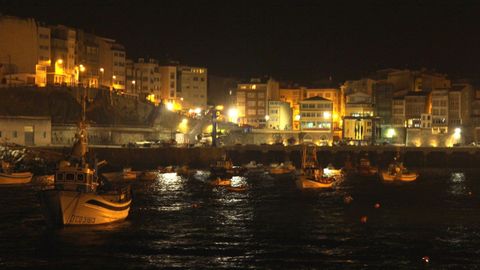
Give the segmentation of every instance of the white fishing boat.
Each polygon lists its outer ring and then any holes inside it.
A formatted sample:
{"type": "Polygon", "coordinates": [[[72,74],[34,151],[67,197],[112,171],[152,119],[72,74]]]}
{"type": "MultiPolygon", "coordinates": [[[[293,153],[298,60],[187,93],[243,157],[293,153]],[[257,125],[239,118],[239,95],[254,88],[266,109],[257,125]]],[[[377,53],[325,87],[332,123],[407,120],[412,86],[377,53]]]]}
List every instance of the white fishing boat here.
{"type": "Polygon", "coordinates": [[[76,136],[77,139],[73,147],[72,153],[68,160],[61,161],[54,177],[54,183],[55,185],[53,189],[41,191],[41,196],[43,200],[47,220],[57,225],[92,225],[109,223],[123,220],[128,216],[132,199],[129,185],[122,188],[107,188],[106,183],[100,183],[97,173],[97,161],[92,161],[88,162],[87,157],[88,147],[86,125],[83,118],[79,125],[79,130],[76,136]]]}
{"type": "Polygon", "coordinates": [[[317,160],[316,153],[316,148],[314,147],[311,153],[307,153],[307,146],[305,146],[303,150],[302,159],[302,173],[297,177],[296,184],[299,189],[310,189],[331,188],[337,180],[333,177],[325,176],[322,169],[319,165],[317,160]]]}

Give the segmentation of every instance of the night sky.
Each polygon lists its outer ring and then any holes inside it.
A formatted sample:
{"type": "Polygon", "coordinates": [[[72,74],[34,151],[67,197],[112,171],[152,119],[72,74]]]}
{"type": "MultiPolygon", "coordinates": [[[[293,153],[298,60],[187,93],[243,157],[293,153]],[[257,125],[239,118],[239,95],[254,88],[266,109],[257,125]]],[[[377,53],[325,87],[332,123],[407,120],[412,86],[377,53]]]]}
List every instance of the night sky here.
{"type": "Polygon", "coordinates": [[[128,58],[153,57],[161,61],[176,60],[189,65],[207,66],[210,74],[240,77],[271,75],[279,79],[303,82],[323,79],[332,76],[335,81],[358,78],[378,69],[391,67],[402,68],[417,68],[424,67],[457,77],[477,77],[480,71],[480,1],[307,1],[303,0],[287,1],[150,1],[79,1],[52,1],[0,0],[0,13],[24,17],[34,17],[49,24],[61,24],[81,28],[99,35],[114,38],[126,46],[128,58]]]}

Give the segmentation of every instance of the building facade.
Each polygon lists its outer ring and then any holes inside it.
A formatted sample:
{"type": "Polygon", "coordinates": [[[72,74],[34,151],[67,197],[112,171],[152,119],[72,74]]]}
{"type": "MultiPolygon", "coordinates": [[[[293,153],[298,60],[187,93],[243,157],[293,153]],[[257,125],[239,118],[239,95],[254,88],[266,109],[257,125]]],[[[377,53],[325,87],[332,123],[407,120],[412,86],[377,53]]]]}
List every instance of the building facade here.
{"type": "Polygon", "coordinates": [[[126,52],[124,46],[115,42],[115,40],[101,37],[99,37],[99,83],[100,87],[108,88],[122,91],[126,91],[127,78],[126,77],[126,52]]]}
{"type": "Polygon", "coordinates": [[[162,100],[165,100],[169,102],[173,102],[176,101],[177,85],[177,67],[175,66],[160,66],[159,68],[160,74],[161,86],[161,96],[162,100]]]}
{"type": "Polygon", "coordinates": [[[48,117],[37,117],[15,116],[0,116],[0,140],[12,143],[29,146],[46,146],[51,144],[51,119],[48,117]]]}
{"type": "Polygon", "coordinates": [[[50,52],[51,48],[50,39],[50,29],[43,25],[33,19],[25,19],[9,16],[0,15],[0,63],[2,67],[0,70],[0,85],[6,86],[17,85],[30,85],[45,86],[47,83],[47,69],[51,66],[50,52]]]}
{"type": "Polygon", "coordinates": [[[268,101],[268,113],[266,117],[266,126],[268,129],[285,130],[292,130],[292,110],[289,103],[281,101],[268,101]]]}
{"type": "Polygon", "coordinates": [[[183,110],[195,109],[197,108],[206,109],[207,105],[207,69],[201,67],[179,66],[177,68],[177,83],[176,96],[182,103],[183,110]]]}
{"type": "Polygon", "coordinates": [[[254,127],[262,128],[266,126],[266,118],[268,106],[268,92],[267,83],[262,81],[258,79],[253,79],[246,83],[241,83],[237,85],[236,96],[237,98],[236,105],[238,112],[239,120],[239,124],[244,125],[248,125],[254,127]]]}

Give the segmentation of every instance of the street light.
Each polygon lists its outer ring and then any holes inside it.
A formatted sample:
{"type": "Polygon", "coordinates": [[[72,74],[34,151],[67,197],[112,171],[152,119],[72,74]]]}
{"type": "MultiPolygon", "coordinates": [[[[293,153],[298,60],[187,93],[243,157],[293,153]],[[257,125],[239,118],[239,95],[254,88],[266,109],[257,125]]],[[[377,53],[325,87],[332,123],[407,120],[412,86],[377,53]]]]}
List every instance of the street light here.
{"type": "Polygon", "coordinates": [[[104,70],[105,72],[104,68],[100,68],[99,70],[101,75],[100,78],[100,86],[104,85],[103,84],[103,80],[104,70]]]}

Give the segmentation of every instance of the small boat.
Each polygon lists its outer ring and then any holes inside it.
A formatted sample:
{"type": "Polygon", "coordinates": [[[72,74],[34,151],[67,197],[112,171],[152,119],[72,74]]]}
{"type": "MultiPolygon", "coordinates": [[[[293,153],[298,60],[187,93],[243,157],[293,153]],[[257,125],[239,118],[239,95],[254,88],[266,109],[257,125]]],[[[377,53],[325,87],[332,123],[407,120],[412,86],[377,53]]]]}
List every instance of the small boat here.
{"type": "Polygon", "coordinates": [[[247,186],[227,186],[225,187],[228,191],[237,192],[243,192],[247,190],[248,189],[247,186]]]}
{"type": "Polygon", "coordinates": [[[68,159],[60,162],[54,177],[54,189],[42,190],[40,194],[44,207],[47,220],[56,225],[91,225],[104,224],[123,220],[128,216],[132,200],[130,186],[128,185],[115,188],[105,183],[100,182],[97,173],[97,166],[103,162],[98,163],[94,160],[89,159],[87,155],[88,151],[88,146],[86,125],[84,121],[85,117],[85,103],[83,103],[83,118],[79,125],[79,129],[76,135],[77,139],[72,149],[72,153],[68,159]]]}
{"type": "Polygon", "coordinates": [[[211,174],[212,176],[223,177],[240,176],[244,175],[244,174],[246,170],[243,168],[239,166],[234,166],[232,161],[228,158],[225,155],[222,160],[217,160],[215,164],[211,166],[210,167],[211,174]]]}
{"type": "Polygon", "coordinates": [[[302,172],[300,176],[296,179],[296,184],[299,189],[309,189],[330,188],[334,185],[337,180],[333,177],[323,175],[323,171],[318,164],[316,156],[316,148],[315,146],[310,154],[307,153],[307,146],[304,146],[302,158],[302,172]]]}
{"type": "Polygon", "coordinates": [[[328,164],[328,166],[327,167],[323,169],[323,175],[327,177],[332,177],[338,179],[342,179],[344,175],[344,173],[342,169],[338,169],[334,168],[332,164],[328,164]]]}
{"type": "Polygon", "coordinates": [[[0,185],[3,184],[25,184],[31,182],[33,175],[32,173],[28,172],[13,172],[12,165],[11,163],[3,160],[1,161],[0,180],[0,185]]]}
{"type": "Polygon", "coordinates": [[[158,171],[142,171],[137,174],[137,179],[142,180],[152,181],[157,179],[159,174],[158,171]]]}
{"type": "Polygon", "coordinates": [[[226,179],[218,178],[216,179],[211,181],[210,184],[214,186],[231,186],[231,179],[226,179]]]}
{"type": "Polygon", "coordinates": [[[250,161],[250,162],[242,166],[246,171],[246,174],[252,175],[261,174],[265,173],[266,170],[265,169],[263,165],[263,164],[256,163],[256,161],[250,161]]]}
{"type": "Polygon", "coordinates": [[[106,178],[109,181],[131,181],[136,180],[137,176],[137,172],[131,170],[133,169],[130,168],[124,168],[122,171],[118,172],[114,172],[102,173],[102,176],[106,178]]]}
{"type": "Polygon", "coordinates": [[[356,172],[358,175],[367,177],[376,175],[378,172],[378,168],[373,166],[372,167],[370,160],[366,157],[364,157],[360,159],[359,164],[356,169],[356,172]]]}
{"type": "Polygon", "coordinates": [[[15,172],[10,173],[6,173],[0,172],[0,184],[23,184],[30,183],[32,179],[33,174],[29,172],[19,172],[15,173],[15,172]]]}
{"type": "Polygon", "coordinates": [[[269,169],[269,173],[272,175],[279,175],[290,174],[295,173],[296,169],[294,165],[291,162],[287,161],[288,162],[277,164],[271,164],[270,168],[269,169]]]}
{"type": "Polygon", "coordinates": [[[418,178],[419,174],[415,172],[409,171],[404,167],[402,162],[399,163],[395,162],[391,164],[390,163],[388,170],[384,171],[381,172],[381,176],[384,181],[400,181],[409,182],[414,181],[418,178]]]}

